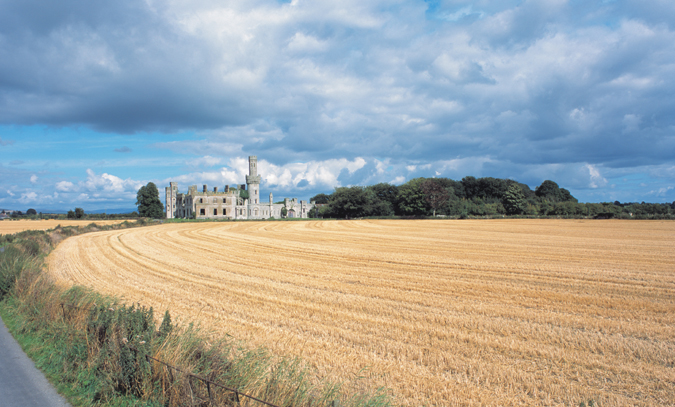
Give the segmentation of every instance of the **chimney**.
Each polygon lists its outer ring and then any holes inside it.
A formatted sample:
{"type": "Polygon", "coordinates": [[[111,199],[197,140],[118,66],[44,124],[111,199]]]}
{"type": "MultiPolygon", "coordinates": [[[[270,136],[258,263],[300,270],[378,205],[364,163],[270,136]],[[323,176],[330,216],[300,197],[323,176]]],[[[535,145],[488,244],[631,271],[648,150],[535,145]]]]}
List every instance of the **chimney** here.
{"type": "Polygon", "coordinates": [[[218,187],[214,187],[213,192],[216,193],[218,192],[218,187]]]}
{"type": "Polygon", "coordinates": [[[229,185],[225,185],[224,187],[224,191],[225,193],[229,193],[229,185]]]}
{"type": "Polygon", "coordinates": [[[207,185],[205,183],[203,186],[203,192],[206,193],[208,189],[207,185]]]}

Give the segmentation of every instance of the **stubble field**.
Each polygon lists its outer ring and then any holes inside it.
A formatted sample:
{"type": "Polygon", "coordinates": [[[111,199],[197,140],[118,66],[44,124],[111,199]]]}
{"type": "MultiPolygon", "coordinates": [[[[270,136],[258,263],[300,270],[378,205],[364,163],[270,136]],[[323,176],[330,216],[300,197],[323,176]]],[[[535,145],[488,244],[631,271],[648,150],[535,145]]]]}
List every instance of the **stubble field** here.
{"type": "Polygon", "coordinates": [[[279,355],[298,355],[313,366],[318,378],[349,380],[354,390],[387,386],[401,405],[578,405],[591,399],[603,406],[675,405],[675,222],[548,220],[473,220],[451,221],[364,220],[354,221],[260,222],[166,224],[153,227],[99,232],[72,237],[62,242],[48,259],[50,273],[67,284],[76,283],[162,310],[167,309],[185,321],[196,319],[212,329],[267,347],[279,355]]]}
{"type": "Polygon", "coordinates": [[[11,234],[28,230],[45,230],[52,229],[60,225],[64,227],[67,226],[74,226],[83,227],[93,223],[103,225],[115,224],[124,222],[124,220],[42,220],[6,220],[0,221],[0,234],[11,234]]]}

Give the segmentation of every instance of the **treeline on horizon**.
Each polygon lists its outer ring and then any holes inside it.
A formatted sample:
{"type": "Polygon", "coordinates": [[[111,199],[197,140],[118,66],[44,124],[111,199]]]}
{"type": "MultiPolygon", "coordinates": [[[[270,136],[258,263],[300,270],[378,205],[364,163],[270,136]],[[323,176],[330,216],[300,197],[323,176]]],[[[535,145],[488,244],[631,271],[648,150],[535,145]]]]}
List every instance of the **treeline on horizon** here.
{"type": "Polygon", "coordinates": [[[400,186],[384,183],[367,186],[337,187],[332,194],[319,194],[310,199],[319,205],[311,213],[312,217],[334,218],[387,217],[393,216],[410,217],[441,216],[462,218],[469,217],[498,217],[502,216],[619,218],[656,219],[675,219],[675,201],[671,204],[663,203],[580,203],[566,188],[560,188],[556,182],[547,180],[533,190],[527,185],[513,180],[488,177],[478,178],[467,176],[460,181],[444,178],[415,178],[400,186]]]}
{"type": "Polygon", "coordinates": [[[35,209],[29,208],[25,213],[21,211],[14,211],[8,216],[13,219],[24,219],[37,220],[41,219],[50,220],[64,220],[68,219],[77,220],[106,220],[138,218],[142,217],[139,213],[135,211],[128,213],[114,213],[110,214],[104,213],[87,213],[81,208],[75,208],[75,210],[69,210],[66,214],[58,213],[49,213],[37,212],[35,209]]]}

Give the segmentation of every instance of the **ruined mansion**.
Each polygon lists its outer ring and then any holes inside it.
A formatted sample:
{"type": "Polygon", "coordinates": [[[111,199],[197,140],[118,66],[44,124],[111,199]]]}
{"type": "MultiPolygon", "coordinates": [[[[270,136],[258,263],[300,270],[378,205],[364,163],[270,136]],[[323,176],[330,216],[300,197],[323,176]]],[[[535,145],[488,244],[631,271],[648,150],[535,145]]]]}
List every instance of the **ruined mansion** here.
{"type": "Polygon", "coordinates": [[[269,194],[269,202],[264,203],[260,201],[260,187],[261,177],[257,172],[257,156],[249,156],[249,173],[246,177],[246,184],[232,187],[226,185],[221,192],[216,186],[209,192],[207,185],[203,185],[203,190],[199,191],[196,185],[190,186],[186,194],[179,193],[176,182],[170,182],[170,186],[165,188],[166,197],[165,198],[166,218],[227,219],[258,219],[281,218],[284,211],[287,218],[307,218],[314,204],[294,199],[285,198],[283,203],[274,203],[272,193],[269,194]],[[245,189],[248,193],[248,199],[244,198],[240,192],[245,189]]]}

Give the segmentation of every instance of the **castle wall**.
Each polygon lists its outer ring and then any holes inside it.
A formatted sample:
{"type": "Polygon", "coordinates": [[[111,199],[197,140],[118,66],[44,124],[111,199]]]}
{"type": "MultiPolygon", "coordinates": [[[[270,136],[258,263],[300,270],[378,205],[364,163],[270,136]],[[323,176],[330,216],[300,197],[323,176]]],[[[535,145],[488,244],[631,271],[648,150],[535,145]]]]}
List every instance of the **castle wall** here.
{"type": "Polygon", "coordinates": [[[282,218],[282,208],[286,208],[287,213],[286,217],[301,218],[307,218],[310,210],[314,207],[313,203],[286,198],[282,204],[276,204],[272,202],[273,197],[270,193],[270,202],[266,203],[260,202],[260,187],[261,177],[257,172],[257,156],[249,156],[249,173],[246,177],[246,187],[249,193],[249,199],[244,200],[239,195],[238,189],[225,186],[224,190],[219,192],[217,187],[210,192],[205,184],[200,192],[195,185],[189,186],[187,194],[178,193],[176,182],[171,182],[169,187],[165,187],[165,206],[167,219],[176,218],[219,219],[257,219],[282,218]]]}

